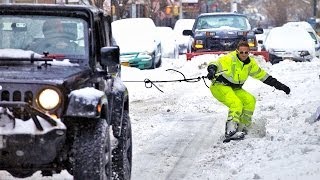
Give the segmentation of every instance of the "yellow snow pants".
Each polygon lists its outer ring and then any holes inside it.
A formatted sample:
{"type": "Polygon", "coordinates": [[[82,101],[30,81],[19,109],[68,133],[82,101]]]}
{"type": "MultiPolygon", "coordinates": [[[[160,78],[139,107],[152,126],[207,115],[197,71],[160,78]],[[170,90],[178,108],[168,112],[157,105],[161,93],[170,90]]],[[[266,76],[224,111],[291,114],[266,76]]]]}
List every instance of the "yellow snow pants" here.
{"type": "Polygon", "coordinates": [[[219,101],[225,105],[229,108],[228,119],[226,120],[232,120],[240,124],[242,124],[246,126],[250,126],[251,124],[251,120],[255,107],[256,100],[254,96],[248,92],[241,88],[233,88],[229,86],[226,86],[218,82],[216,82],[210,86],[210,90],[213,96],[219,101]]]}

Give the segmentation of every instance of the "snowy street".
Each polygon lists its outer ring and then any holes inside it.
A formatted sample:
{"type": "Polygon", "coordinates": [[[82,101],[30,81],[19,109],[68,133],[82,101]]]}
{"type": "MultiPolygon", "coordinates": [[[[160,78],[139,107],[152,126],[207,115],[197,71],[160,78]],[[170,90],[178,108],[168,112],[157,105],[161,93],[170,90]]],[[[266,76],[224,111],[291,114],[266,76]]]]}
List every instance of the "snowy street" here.
{"type": "MultiPolygon", "coordinates": [[[[203,81],[191,83],[184,82],[156,83],[163,93],[153,87],[147,90],[143,82],[125,82],[129,90],[130,104],[130,113],[132,125],[133,141],[133,157],[132,180],[196,180],[217,180],[276,179],[283,180],[292,179],[315,180],[320,179],[320,122],[313,122],[313,115],[320,104],[320,60],[316,58],[311,62],[298,63],[287,60],[274,65],[265,62],[261,57],[257,57],[260,66],[271,75],[291,88],[291,94],[287,95],[283,92],[254,79],[249,79],[243,87],[255,96],[257,101],[253,119],[253,125],[245,139],[241,141],[232,141],[228,143],[222,143],[228,110],[225,106],[214,99],[203,81]]],[[[150,81],[183,79],[182,75],[173,71],[165,71],[170,68],[180,71],[188,78],[207,76],[207,62],[219,57],[215,55],[204,55],[195,58],[191,61],[186,61],[184,56],[180,56],[180,60],[164,59],[161,67],[153,70],[142,70],[122,66],[122,81],[142,81],[149,77],[150,81]]],[[[39,171],[26,180],[51,179],[60,180],[73,178],[66,171],[49,178],[42,178],[39,171]]],[[[5,172],[0,170],[0,180],[6,180],[17,179],[5,172]]],[[[209,85],[210,81],[206,79],[206,84],[209,85]]]]}
{"type": "MultiPolygon", "coordinates": [[[[291,96],[250,78],[244,88],[256,96],[257,101],[253,127],[245,140],[226,144],[221,143],[224,132],[224,125],[228,109],[211,97],[210,92],[203,82],[193,83],[167,83],[160,86],[164,93],[159,92],[154,88],[147,91],[136,85],[128,84],[131,95],[131,116],[133,124],[134,142],[133,179],[260,179],[319,179],[320,175],[319,171],[320,153],[319,122],[309,124],[309,119],[320,104],[320,98],[319,59],[311,63],[298,63],[287,61],[274,65],[260,61],[262,67],[280,81],[291,87],[291,96]]],[[[209,59],[216,58],[209,55],[198,57],[189,62],[183,61],[170,63],[154,71],[141,71],[141,77],[146,76],[153,80],[166,79],[177,79],[182,76],[172,71],[163,73],[165,69],[172,68],[183,72],[189,78],[206,75],[206,69],[204,65],[209,59]]],[[[136,76],[123,77],[123,79],[140,77],[138,71],[136,76]]]]}

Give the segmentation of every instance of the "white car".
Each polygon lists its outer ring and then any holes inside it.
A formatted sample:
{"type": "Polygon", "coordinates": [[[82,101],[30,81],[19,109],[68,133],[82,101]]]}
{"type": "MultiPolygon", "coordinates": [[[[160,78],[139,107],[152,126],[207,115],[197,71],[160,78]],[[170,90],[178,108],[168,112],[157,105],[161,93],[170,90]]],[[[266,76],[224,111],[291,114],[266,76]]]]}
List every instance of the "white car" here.
{"type": "Polygon", "coordinates": [[[312,27],[308,22],[304,21],[299,21],[297,22],[288,22],[283,25],[283,26],[300,27],[306,30],[314,41],[315,45],[315,53],[316,57],[320,58],[320,38],[312,27]]]}
{"type": "Polygon", "coordinates": [[[191,52],[192,42],[193,44],[193,38],[190,36],[184,36],[183,34],[183,30],[191,30],[194,24],[195,20],[196,19],[180,19],[178,20],[177,20],[173,29],[177,37],[178,42],[179,46],[179,54],[184,54],[188,52],[191,52]]]}
{"type": "Polygon", "coordinates": [[[294,61],[308,61],[312,60],[315,56],[315,45],[312,39],[307,31],[301,28],[295,27],[291,27],[284,26],[280,27],[276,27],[270,30],[265,40],[263,50],[267,50],[269,53],[269,59],[272,64],[277,63],[285,59],[290,59],[294,61]]]}
{"type": "Polygon", "coordinates": [[[157,32],[161,42],[162,51],[161,49],[162,55],[162,57],[167,58],[179,59],[179,46],[174,32],[172,28],[170,27],[157,27],[157,32]]]}
{"type": "Polygon", "coordinates": [[[161,43],[159,38],[156,32],[156,27],[152,19],[148,18],[127,18],[129,19],[124,19],[113,21],[111,25],[112,27],[113,37],[115,42],[120,48],[120,58],[121,64],[132,67],[136,67],[140,69],[152,69],[156,68],[160,66],[162,61],[161,48],[161,43]]]}

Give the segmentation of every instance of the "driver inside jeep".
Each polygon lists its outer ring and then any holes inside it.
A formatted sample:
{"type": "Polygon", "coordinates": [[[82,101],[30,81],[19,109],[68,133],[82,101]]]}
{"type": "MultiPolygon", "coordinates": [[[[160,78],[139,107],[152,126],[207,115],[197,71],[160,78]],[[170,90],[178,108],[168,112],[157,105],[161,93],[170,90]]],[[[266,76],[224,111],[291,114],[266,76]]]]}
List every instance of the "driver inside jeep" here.
{"type": "Polygon", "coordinates": [[[76,33],[74,33],[63,24],[62,24],[60,20],[48,20],[43,23],[42,30],[44,38],[39,39],[31,44],[30,49],[40,54],[43,54],[43,52],[47,52],[50,54],[78,54],[79,50],[78,44],[74,42],[76,39],[76,33]]]}

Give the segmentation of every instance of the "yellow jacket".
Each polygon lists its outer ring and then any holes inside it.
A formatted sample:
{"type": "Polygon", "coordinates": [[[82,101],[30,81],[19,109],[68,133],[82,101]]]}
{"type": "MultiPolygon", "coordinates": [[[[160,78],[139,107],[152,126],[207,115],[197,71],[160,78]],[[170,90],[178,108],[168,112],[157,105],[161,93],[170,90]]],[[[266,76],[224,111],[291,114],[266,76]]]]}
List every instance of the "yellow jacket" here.
{"type": "Polygon", "coordinates": [[[213,64],[218,67],[217,68],[217,72],[221,72],[221,74],[217,79],[217,81],[224,82],[224,84],[226,79],[229,83],[225,83],[228,85],[236,85],[241,87],[247,79],[249,75],[250,76],[263,82],[265,80],[269,77],[269,74],[265,71],[259,67],[259,66],[254,58],[249,56],[249,61],[247,58],[246,63],[245,63],[240,60],[237,56],[237,55],[236,51],[233,51],[219,58],[215,61],[210,62],[209,65],[213,64]]]}

